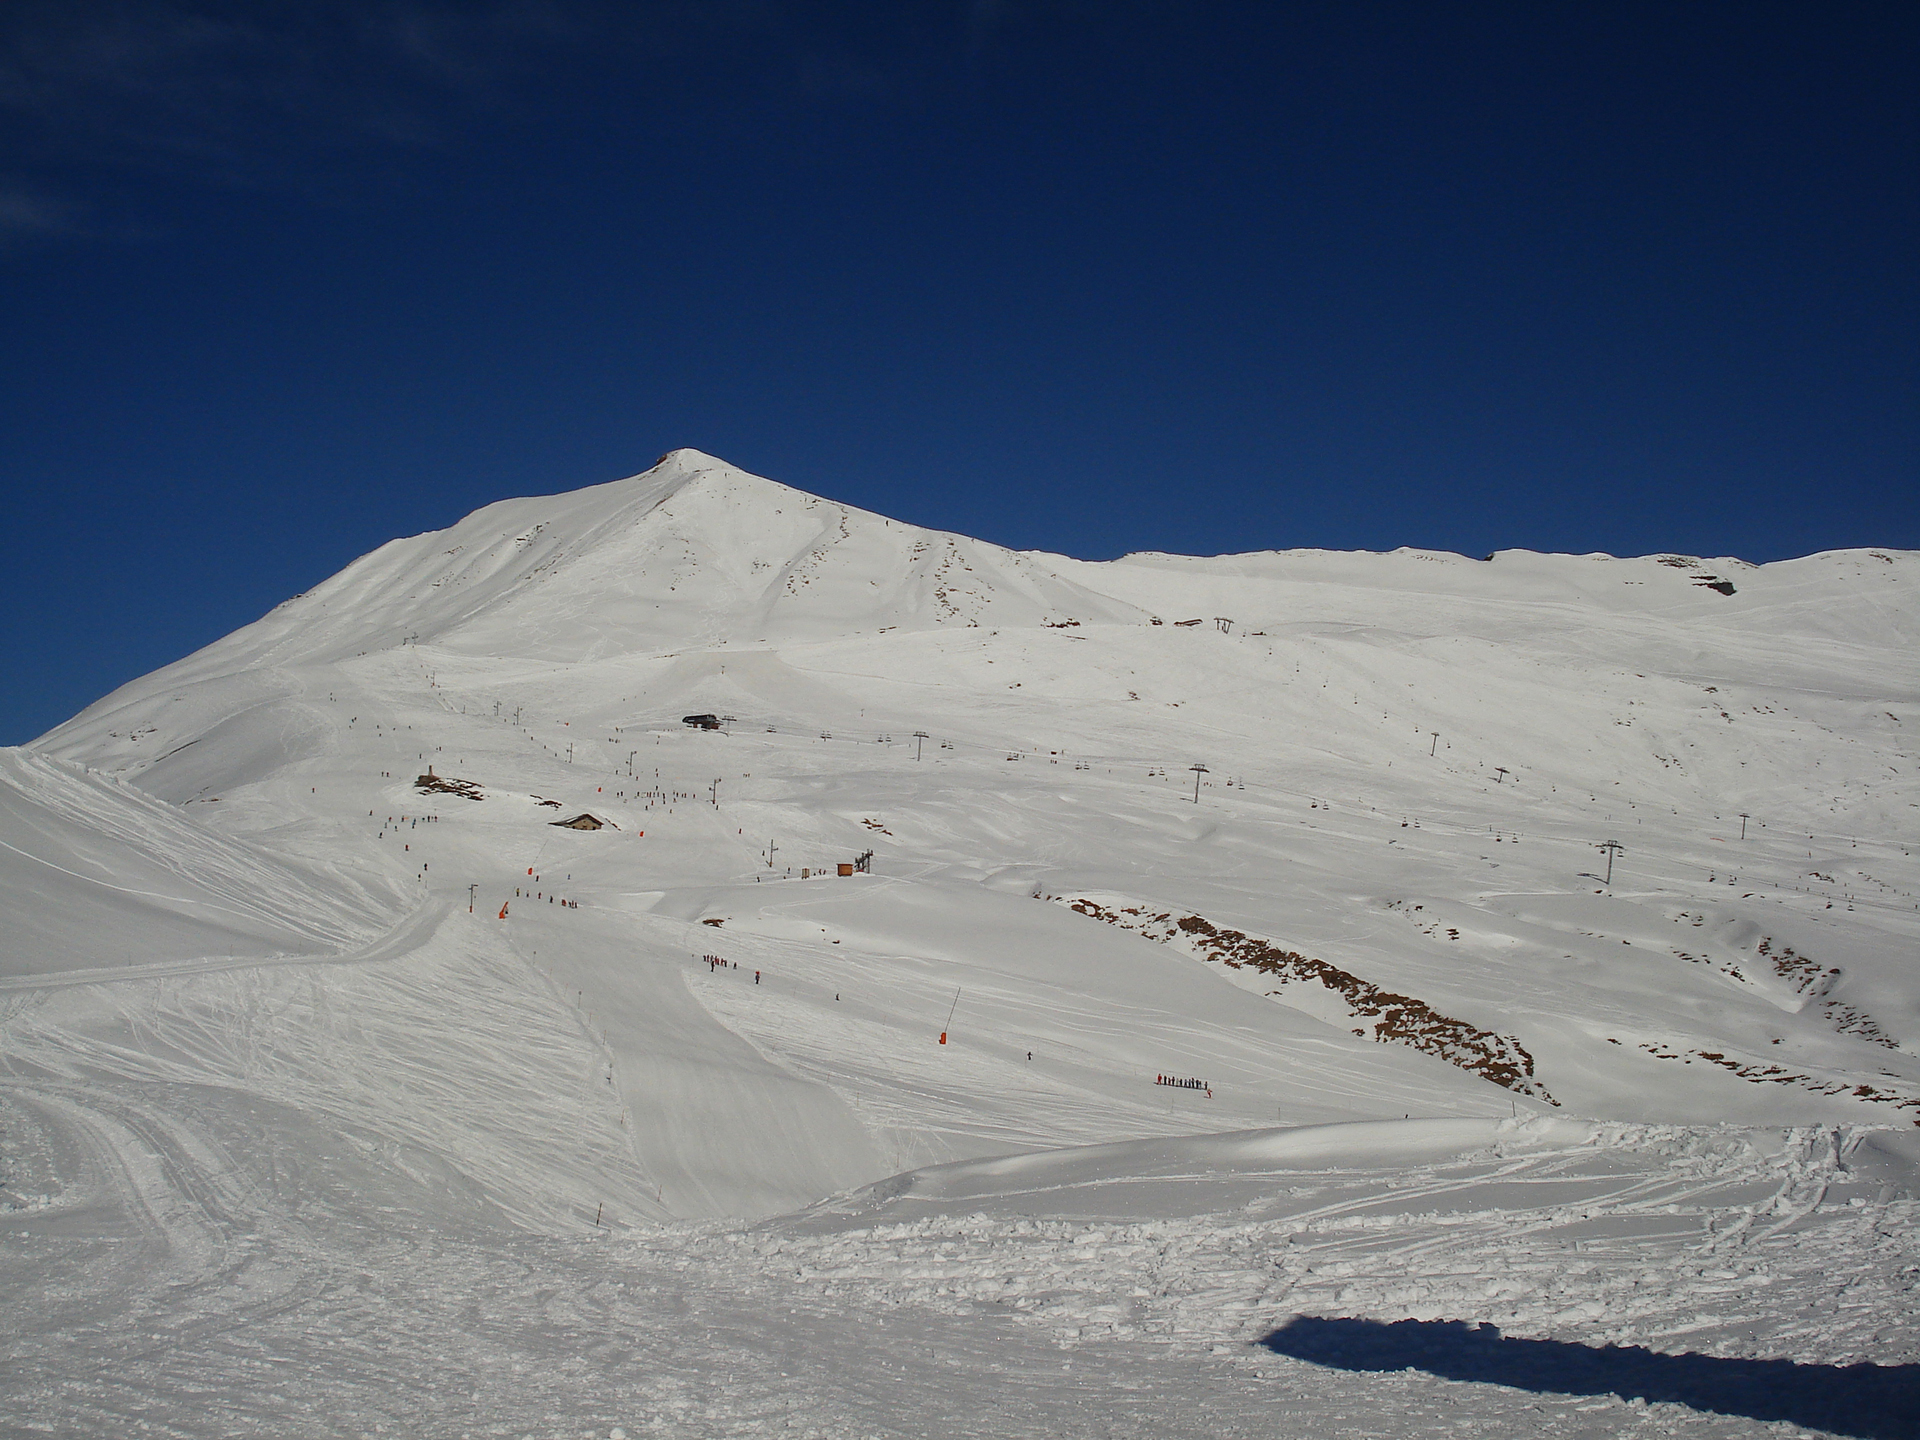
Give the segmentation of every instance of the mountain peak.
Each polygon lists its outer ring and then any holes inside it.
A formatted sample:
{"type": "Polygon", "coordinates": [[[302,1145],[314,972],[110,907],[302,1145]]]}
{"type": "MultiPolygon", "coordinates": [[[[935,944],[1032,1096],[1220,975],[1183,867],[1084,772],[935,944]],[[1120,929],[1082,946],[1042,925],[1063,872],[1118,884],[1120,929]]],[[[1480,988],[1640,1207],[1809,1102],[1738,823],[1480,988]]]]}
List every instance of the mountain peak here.
{"type": "Polygon", "coordinates": [[[662,454],[646,473],[650,474],[669,468],[682,471],[692,471],[715,468],[734,470],[738,469],[722,459],[692,447],[678,447],[662,454]]]}
{"type": "Polygon", "coordinates": [[[687,446],[668,452],[643,473],[574,491],[495,502],[444,529],[392,541],[252,624],[155,676],[161,686],[268,665],[333,661],[406,645],[440,646],[469,655],[538,657],[562,662],[742,641],[781,644],[899,628],[996,625],[1033,626],[1064,619],[1143,624],[1145,613],[1066,578],[1044,561],[962,536],[915,527],[755,475],[705,452],[687,446]]]}

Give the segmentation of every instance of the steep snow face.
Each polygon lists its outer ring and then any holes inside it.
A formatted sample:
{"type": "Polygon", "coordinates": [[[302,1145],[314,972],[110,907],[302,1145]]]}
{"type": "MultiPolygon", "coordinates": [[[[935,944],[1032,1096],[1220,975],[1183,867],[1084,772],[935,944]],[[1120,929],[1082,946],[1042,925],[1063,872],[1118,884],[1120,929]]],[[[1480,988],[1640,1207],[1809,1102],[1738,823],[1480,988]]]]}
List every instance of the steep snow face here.
{"type": "Polygon", "coordinates": [[[1137,610],[1076,585],[1026,556],[962,537],[908,526],[744,474],[696,452],[678,451],[634,485],[644,497],[574,539],[554,536],[551,557],[538,563],[510,597],[465,617],[447,634],[450,647],[468,653],[594,659],[653,648],[739,643],[778,644],[901,627],[1032,625],[1071,618],[1108,622],[1144,619],[1137,610]]]}

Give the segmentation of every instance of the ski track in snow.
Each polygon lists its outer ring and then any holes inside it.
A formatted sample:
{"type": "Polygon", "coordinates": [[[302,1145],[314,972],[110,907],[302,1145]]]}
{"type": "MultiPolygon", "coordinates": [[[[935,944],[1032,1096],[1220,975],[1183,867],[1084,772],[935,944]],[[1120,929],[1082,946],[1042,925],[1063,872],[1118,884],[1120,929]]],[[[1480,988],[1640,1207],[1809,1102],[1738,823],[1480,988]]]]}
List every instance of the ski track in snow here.
{"type": "MultiPolygon", "coordinates": [[[[1779,1434],[1762,1420],[1619,1396],[1561,1395],[1406,1372],[1357,1378],[1270,1352],[1257,1342],[1296,1315],[1489,1320],[1508,1334],[1727,1357],[1792,1353],[1805,1365],[1918,1360],[1916,1208],[1843,1163],[1851,1137],[1829,1130],[1706,1133],[1668,1127],[1593,1127],[1583,1143],[1516,1121],[1490,1144],[1442,1163],[1160,1172],[1117,1182],[1097,1167],[1047,1186],[949,1198],[933,1193],[854,1193],[787,1221],[644,1226],[587,1240],[493,1229],[475,1198],[463,1225],[425,1174],[406,1205],[366,1188],[377,1149],[209,1090],[131,1097],[115,1087],[13,1083],[0,1092],[10,1137],[33,1136],[68,1169],[71,1188],[9,1218],[4,1281],[40,1280],[44,1311],[8,1310],[6,1405],[17,1433],[302,1434],[473,1434],[866,1435],[1429,1434],[1471,1419],[1488,1434],[1779,1434]]],[[[1356,1134],[1352,1154],[1404,1145],[1416,1121],[1383,1140],[1356,1134]]]]}
{"type": "Polygon", "coordinates": [[[1760,568],[1680,557],[1254,555],[1083,563],[895,525],[680,451],[634,481],[488,507],[449,530],[394,542],[230,638],[117,692],[0,767],[0,1430],[30,1435],[1294,1436],[1920,1435],[1920,1061],[1920,873],[1912,849],[1913,555],[1856,550],[1760,568]],[[1470,1036],[1525,1045],[1540,1093],[1503,1090],[1436,1053],[1376,1042],[1345,1005],[1042,901],[1054,895],[1197,917],[1470,1036]],[[876,874],[800,879],[873,849],[876,874]],[[731,714],[729,734],[690,733],[680,714],[731,714]],[[584,810],[613,822],[594,834],[552,828],[584,810]],[[480,798],[413,785],[427,765],[480,798]],[[1158,1073],[1208,1077],[1211,1093],[1154,1085],[1158,1073]]]}

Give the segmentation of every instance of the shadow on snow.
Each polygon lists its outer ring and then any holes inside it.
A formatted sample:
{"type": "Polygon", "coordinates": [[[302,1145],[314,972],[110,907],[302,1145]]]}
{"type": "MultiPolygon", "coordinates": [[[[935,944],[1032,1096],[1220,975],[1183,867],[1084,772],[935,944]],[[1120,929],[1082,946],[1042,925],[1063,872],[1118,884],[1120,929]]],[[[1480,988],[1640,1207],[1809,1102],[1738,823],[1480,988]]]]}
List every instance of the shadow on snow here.
{"type": "Polygon", "coordinates": [[[1594,1347],[1548,1340],[1505,1338],[1493,1325],[1448,1321],[1402,1320],[1391,1324],[1352,1318],[1299,1317],[1257,1342],[1277,1354],[1343,1370],[1384,1372],[1412,1368],[1448,1379],[1497,1384],[1530,1391],[1578,1395],[1610,1394],[1765,1421],[1783,1421],[1865,1440],[1909,1440],[1920,1435],[1920,1365],[1877,1366],[1868,1362],[1845,1367],[1776,1360],[1727,1359],[1696,1354],[1667,1355],[1638,1347],[1594,1347]]]}

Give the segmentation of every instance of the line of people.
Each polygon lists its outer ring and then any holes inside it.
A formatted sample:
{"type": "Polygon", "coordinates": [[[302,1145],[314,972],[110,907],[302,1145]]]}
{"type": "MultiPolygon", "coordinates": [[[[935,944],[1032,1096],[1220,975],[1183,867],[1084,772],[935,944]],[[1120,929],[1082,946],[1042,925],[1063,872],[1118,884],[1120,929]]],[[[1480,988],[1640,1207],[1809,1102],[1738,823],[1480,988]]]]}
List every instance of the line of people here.
{"type": "Polygon", "coordinates": [[[1156,1085],[1199,1090],[1203,1090],[1208,1098],[1212,1098],[1210,1083],[1202,1079],[1182,1077],[1178,1078],[1170,1075],[1161,1074],[1156,1076],[1156,1085]]]}

